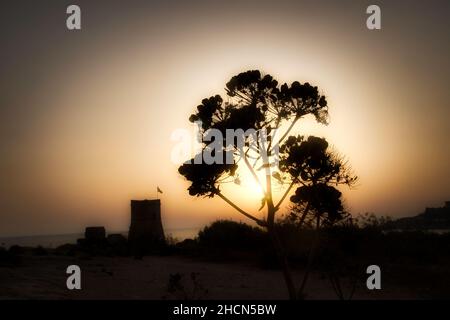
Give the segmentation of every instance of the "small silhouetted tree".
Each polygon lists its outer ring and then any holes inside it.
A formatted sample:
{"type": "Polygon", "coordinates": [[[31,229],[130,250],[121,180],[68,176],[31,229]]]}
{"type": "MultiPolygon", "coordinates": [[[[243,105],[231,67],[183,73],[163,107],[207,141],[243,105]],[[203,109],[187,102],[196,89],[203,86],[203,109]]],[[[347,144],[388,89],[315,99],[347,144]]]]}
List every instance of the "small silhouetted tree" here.
{"type": "Polygon", "coordinates": [[[270,75],[262,75],[258,70],[244,72],[233,77],[226,85],[227,101],[218,95],[203,100],[188,120],[201,123],[200,134],[209,141],[203,143],[201,152],[190,161],[180,166],[179,171],[191,184],[188,189],[190,195],[194,196],[213,197],[218,196],[239,212],[267,230],[271,237],[280,262],[290,298],[297,299],[299,294],[296,290],[284,249],[277,232],[275,221],[276,215],[287,196],[297,187],[295,193],[290,200],[304,208],[304,214],[314,211],[318,218],[318,224],[324,216],[330,221],[338,218],[343,212],[340,192],[331,185],[343,184],[352,185],[356,179],[348,171],[345,162],[330,149],[325,139],[314,137],[288,136],[291,131],[301,118],[311,115],[320,123],[327,124],[328,114],[327,100],[324,95],[319,94],[318,88],[307,83],[294,82],[290,85],[286,84],[281,85],[270,75]],[[263,190],[264,195],[260,210],[267,209],[263,218],[245,211],[222,193],[220,185],[232,181],[239,184],[237,169],[242,163],[263,190]],[[221,148],[217,151],[217,141],[213,140],[215,148],[211,149],[209,133],[211,129],[219,130],[222,134],[221,148]],[[285,186],[285,191],[277,202],[273,197],[272,187],[275,182],[285,186]],[[197,161],[207,154],[222,161],[208,164],[204,161],[197,161]],[[236,137],[231,140],[226,138],[229,129],[233,129],[236,137]],[[264,170],[264,181],[260,180],[257,170],[264,170]],[[258,135],[246,135],[247,130],[257,131],[258,135]],[[283,134],[278,134],[281,128],[286,128],[283,134]]]}
{"type": "Polygon", "coordinates": [[[326,140],[322,138],[312,137],[307,138],[290,136],[281,149],[281,159],[279,167],[282,172],[288,172],[292,180],[300,176],[301,184],[290,198],[293,205],[288,219],[300,228],[305,224],[315,229],[315,238],[310,249],[305,273],[298,293],[299,297],[304,297],[304,291],[319,242],[320,227],[330,227],[348,218],[349,214],[345,211],[342,199],[342,193],[334,187],[342,183],[351,186],[356,182],[357,177],[353,175],[345,160],[336,152],[331,150],[326,140]]]}

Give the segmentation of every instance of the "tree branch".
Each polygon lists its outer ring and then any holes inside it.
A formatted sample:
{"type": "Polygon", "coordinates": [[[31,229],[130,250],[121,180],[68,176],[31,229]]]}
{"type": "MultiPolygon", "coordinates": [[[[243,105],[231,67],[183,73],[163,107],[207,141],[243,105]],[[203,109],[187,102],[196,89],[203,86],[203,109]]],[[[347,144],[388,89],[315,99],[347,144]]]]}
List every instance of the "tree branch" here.
{"type": "MultiPolygon", "coordinates": [[[[271,155],[273,138],[275,138],[275,134],[273,134],[271,140],[270,138],[269,144],[267,148],[267,154],[270,156],[271,155]]],[[[276,133],[276,130],[278,130],[280,122],[280,118],[278,116],[276,119],[276,123],[274,129],[276,133]]]]}
{"type": "Polygon", "coordinates": [[[310,204],[310,202],[308,202],[306,206],[302,215],[298,224],[298,226],[300,229],[303,224],[306,218],[306,216],[309,210],[310,204]]]}
{"type": "Polygon", "coordinates": [[[263,166],[265,167],[266,173],[266,197],[265,197],[267,205],[267,220],[269,228],[273,228],[274,223],[275,219],[275,212],[276,212],[275,208],[273,204],[272,192],[271,177],[271,173],[270,166],[268,160],[263,158],[263,166]]]}
{"type": "MultiPolygon", "coordinates": [[[[301,117],[296,116],[292,122],[287,130],[279,140],[278,143],[280,145],[284,139],[285,139],[296,123],[300,118],[301,117]]],[[[273,149],[273,147],[271,151],[270,149],[270,154],[272,153],[273,149]]]]}
{"type": "Polygon", "coordinates": [[[244,155],[244,161],[252,175],[255,180],[260,187],[264,194],[264,196],[266,196],[266,192],[261,183],[249,161],[248,162],[247,154],[248,150],[244,155]]]}
{"type": "Polygon", "coordinates": [[[283,202],[289,193],[292,188],[295,184],[297,182],[295,178],[291,183],[288,188],[285,192],[282,197],[278,202],[275,207],[275,210],[278,210],[280,206],[283,202]]]}
{"type": "Polygon", "coordinates": [[[231,206],[239,212],[248,218],[254,221],[259,225],[262,226],[266,226],[266,223],[262,220],[261,220],[246,212],[233,203],[233,202],[226,197],[219,191],[215,193],[231,206]]]}

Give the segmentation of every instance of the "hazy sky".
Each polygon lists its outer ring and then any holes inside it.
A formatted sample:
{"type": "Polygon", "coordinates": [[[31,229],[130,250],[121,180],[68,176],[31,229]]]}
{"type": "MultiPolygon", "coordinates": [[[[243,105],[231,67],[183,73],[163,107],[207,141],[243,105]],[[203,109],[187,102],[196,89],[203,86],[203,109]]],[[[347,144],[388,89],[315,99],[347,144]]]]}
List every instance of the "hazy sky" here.
{"type": "MultiPolygon", "coordinates": [[[[438,206],[450,198],[450,103],[449,82],[450,78],[449,1],[92,1],[1,1],[0,3],[0,236],[77,232],[87,225],[104,225],[110,230],[127,230],[129,223],[129,200],[133,198],[154,198],[157,184],[164,192],[162,198],[163,222],[166,228],[199,226],[219,217],[242,218],[219,199],[207,200],[188,197],[187,184],[178,174],[177,165],[169,161],[175,142],[170,140],[172,132],[178,128],[191,129],[188,117],[203,98],[217,93],[223,95],[225,83],[236,73],[256,68],[272,75],[281,82],[307,81],[318,86],[328,98],[331,118],[330,126],[323,127],[306,120],[298,125],[299,132],[323,135],[349,160],[360,179],[358,189],[345,192],[346,203],[353,213],[370,212],[400,216],[420,213],[425,206],[438,206]],[[82,11],[82,31],[66,30],[66,6],[78,3],[82,11]],[[377,3],[382,9],[382,31],[371,31],[366,28],[366,7],[377,3]]],[[[260,204],[257,192],[243,189],[251,184],[224,189],[229,197],[252,210],[260,204]]]]}

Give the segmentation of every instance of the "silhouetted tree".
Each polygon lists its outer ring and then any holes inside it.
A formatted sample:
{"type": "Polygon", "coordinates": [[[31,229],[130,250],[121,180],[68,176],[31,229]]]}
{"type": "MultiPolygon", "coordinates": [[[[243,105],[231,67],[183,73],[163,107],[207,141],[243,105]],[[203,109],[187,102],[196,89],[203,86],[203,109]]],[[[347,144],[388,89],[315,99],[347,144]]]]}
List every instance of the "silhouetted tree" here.
{"type": "Polygon", "coordinates": [[[297,221],[301,227],[305,221],[313,224],[318,228],[322,225],[329,226],[346,218],[347,214],[342,203],[342,193],[334,187],[340,184],[353,186],[358,178],[352,174],[350,167],[343,158],[329,148],[328,143],[324,138],[319,138],[311,136],[306,139],[300,136],[297,137],[291,136],[281,148],[281,158],[279,166],[280,171],[289,174],[293,183],[298,182],[300,185],[290,199],[294,204],[290,218],[297,221]]]}
{"type": "Polygon", "coordinates": [[[343,214],[340,192],[330,185],[346,184],[351,185],[357,179],[350,174],[341,158],[331,151],[325,139],[314,137],[296,137],[288,135],[299,120],[308,115],[312,115],[319,123],[327,124],[328,114],[328,106],[325,96],[319,94],[318,88],[307,83],[294,82],[290,85],[286,84],[281,85],[270,75],[263,76],[260,71],[254,70],[241,73],[233,77],[226,85],[227,102],[218,95],[203,100],[189,120],[193,122],[201,122],[200,135],[209,141],[203,143],[202,152],[189,161],[180,166],[179,171],[191,184],[188,189],[191,196],[220,197],[239,212],[266,229],[270,235],[282,266],[284,277],[291,300],[298,297],[283,247],[277,233],[275,217],[286,197],[297,187],[291,201],[304,207],[304,214],[314,212],[320,220],[324,217],[330,221],[337,219],[343,214]],[[264,193],[260,210],[266,207],[266,215],[262,218],[245,211],[223,194],[220,188],[221,184],[233,181],[239,185],[237,167],[242,161],[264,193]],[[215,139],[215,148],[211,149],[209,133],[211,129],[218,129],[222,134],[221,148],[217,151],[217,142],[215,139]],[[283,195],[276,203],[273,198],[272,185],[277,182],[287,186],[283,195]],[[208,153],[223,162],[208,164],[200,160],[208,153]],[[228,129],[234,129],[236,136],[231,140],[226,138],[228,129]],[[261,181],[257,173],[260,169],[265,171],[265,182],[261,181]],[[287,127],[286,131],[278,137],[278,130],[287,127]],[[245,134],[249,130],[257,131],[257,135],[245,134]]]}
{"type": "Polygon", "coordinates": [[[297,296],[303,297],[305,288],[319,243],[319,229],[323,226],[329,227],[347,218],[348,214],[344,209],[341,192],[334,187],[340,184],[352,186],[358,178],[352,174],[351,170],[342,157],[330,149],[326,140],[322,138],[312,137],[305,138],[300,136],[296,137],[291,136],[281,148],[281,158],[279,166],[280,171],[289,174],[292,181],[300,181],[300,185],[290,199],[294,204],[288,218],[300,228],[305,224],[316,229],[315,236],[308,256],[308,260],[304,276],[297,296]]]}

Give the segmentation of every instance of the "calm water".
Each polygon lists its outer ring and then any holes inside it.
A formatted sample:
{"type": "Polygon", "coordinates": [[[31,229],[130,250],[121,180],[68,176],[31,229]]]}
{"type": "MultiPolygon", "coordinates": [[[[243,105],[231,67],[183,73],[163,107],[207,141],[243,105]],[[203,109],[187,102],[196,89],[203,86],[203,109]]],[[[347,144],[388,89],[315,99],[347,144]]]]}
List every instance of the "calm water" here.
{"type": "MultiPolygon", "coordinates": [[[[33,247],[38,246],[42,246],[48,248],[54,248],[64,244],[71,243],[75,244],[78,238],[84,238],[84,234],[81,233],[77,234],[51,235],[34,236],[16,237],[0,237],[0,246],[8,248],[13,245],[26,246],[33,247]]],[[[165,230],[166,236],[173,238],[179,241],[189,238],[194,238],[197,234],[200,228],[183,228],[179,229],[169,229],[165,230]]],[[[128,232],[116,232],[122,234],[126,236],[128,232]]]]}
{"type": "MultiPolygon", "coordinates": [[[[84,234],[78,233],[80,234],[47,235],[37,236],[13,237],[0,237],[0,246],[8,248],[13,245],[26,246],[31,247],[42,246],[48,248],[54,248],[64,244],[71,243],[75,244],[78,238],[84,238],[84,234]]],[[[197,235],[200,228],[180,228],[178,229],[166,229],[165,231],[166,237],[172,238],[178,241],[181,241],[188,238],[193,238],[197,235]]],[[[450,232],[449,229],[429,230],[429,232],[441,234],[450,232]]],[[[114,232],[116,233],[120,233],[127,237],[127,232],[114,232]]]]}

